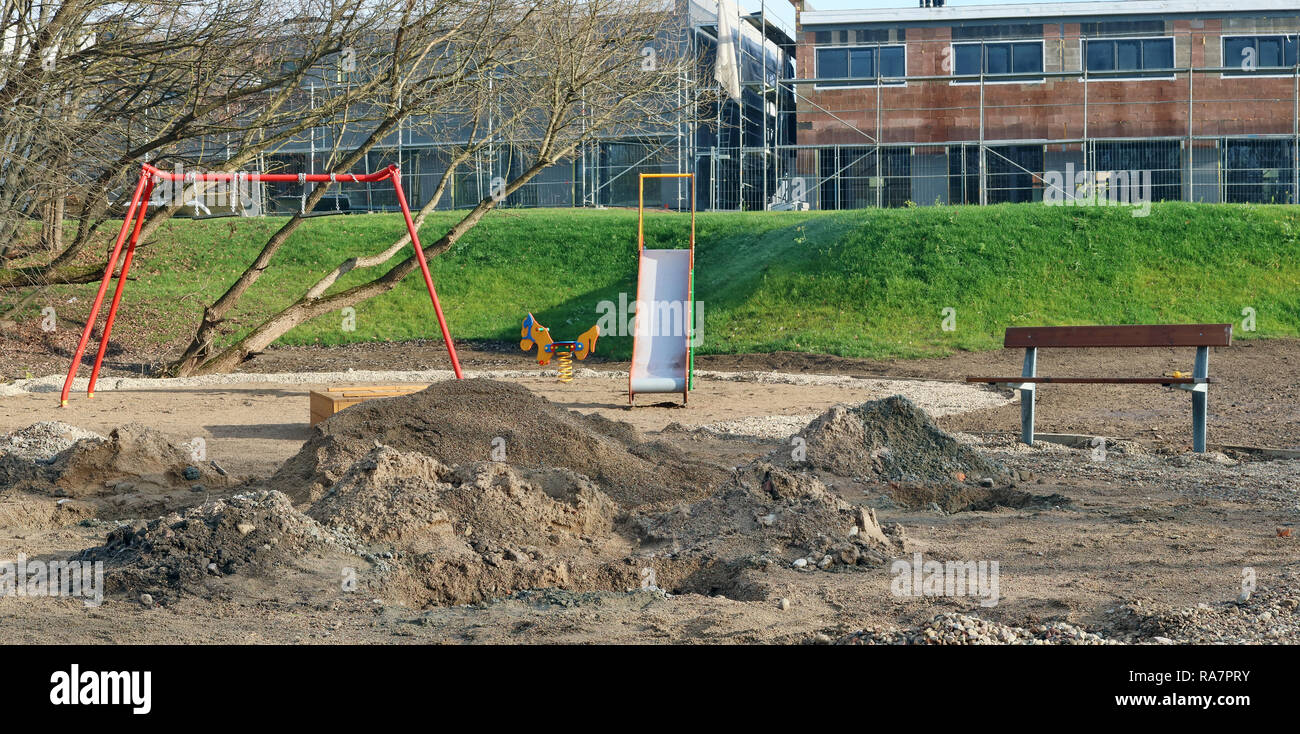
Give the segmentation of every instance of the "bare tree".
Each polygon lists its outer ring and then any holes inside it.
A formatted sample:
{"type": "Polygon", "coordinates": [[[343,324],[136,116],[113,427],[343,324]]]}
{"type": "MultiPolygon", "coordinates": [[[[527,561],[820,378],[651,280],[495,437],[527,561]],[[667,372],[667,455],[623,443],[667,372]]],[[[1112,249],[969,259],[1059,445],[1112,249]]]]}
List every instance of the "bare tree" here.
{"type": "MultiPolygon", "coordinates": [[[[469,45],[450,44],[442,57],[466,62],[472,73],[453,78],[417,75],[420,81],[402,92],[416,95],[458,122],[467,137],[448,165],[432,197],[415,216],[419,227],[434,210],[455,174],[479,149],[506,145],[523,160],[522,168],[467,212],[450,229],[423,249],[430,259],[449,250],[490,211],[548,167],[559,163],[587,142],[612,136],[628,140],[669,130],[684,112],[676,92],[681,77],[693,63],[675,9],[659,0],[540,0],[518,4],[498,0],[488,27],[471,34],[469,45]],[[486,42],[489,37],[508,39],[508,43],[486,42]],[[527,13],[527,22],[511,22],[527,13]]],[[[208,309],[188,350],[170,367],[173,374],[188,375],[228,371],[306,320],[355,304],[391,290],[419,267],[414,254],[390,265],[410,241],[404,236],[379,253],[348,259],[329,272],[292,303],[231,344],[218,350],[214,339],[222,317],[234,307],[247,285],[227,295],[208,309]],[[357,269],[388,268],[365,283],[333,293],[327,293],[342,275],[357,269]]]]}
{"type": "MultiPolygon", "coordinates": [[[[434,116],[445,119],[482,118],[482,105],[466,105],[476,91],[475,81],[483,66],[496,64],[518,40],[512,30],[530,21],[538,7],[531,3],[511,5],[499,0],[442,0],[420,6],[409,2],[390,33],[390,43],[364,65],[372,76],[383,80],[382,98],[366,103],[374,112],[371,118],[359,123],[367,132],[360,145],[331,160],[330,172],[343,173],[352,170],[371,150],[413,116],[434,116]]],[[[193,370],[213,354],[213,342],[220,333],[229,314],[272,263],[273,258],[329,190],[329,186],[319,186],[305,196],[300,209],[266,241],[256,257],[218,299],[206,307],[192,341],[171,369],[182,374],[193,370]]],[[[345,127],[348,122],[337,122],[322,127],[345,127]]],[[[332,137],[339,139],[344,136],[337,129],[332,137]]]]}
{"type": "MultiPolygon", "coordinates": [[[[0,11],[0,122],[6,132],[0,145],[0,289],[59,283],[89,282],[99,277],[99,268],[79,266],[75,262],[112,211],[112,196],[137,172],[141,160],[218,168],[239,168],[317,125],[332,123],[355,113],[359,102],[381,96],[390,81],[384,74],[350,75],[344,84],[332,84],[310,110],[300,104],[304,89],[343,52],[378,58],[387,46],[378,44],[416,3],[406,0],[227,0],[124,3],[101,0],[9,0],[0,11]],[[41,217],[45,255],[19,267],[7,267],[7,262],[39,250],[25,245],[23,222],[41,217]],[[63,216],[74,220],[76,232],[65,241],[63,216]]],[[[151,214],[145,235],[175,211],[174,205],[151,214]]]]}

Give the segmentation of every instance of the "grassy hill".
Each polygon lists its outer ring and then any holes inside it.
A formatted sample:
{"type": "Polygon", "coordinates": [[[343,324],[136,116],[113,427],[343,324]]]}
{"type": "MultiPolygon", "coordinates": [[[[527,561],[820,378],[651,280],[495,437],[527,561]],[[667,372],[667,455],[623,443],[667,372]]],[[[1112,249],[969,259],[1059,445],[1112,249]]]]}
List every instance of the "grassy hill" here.
{"type": "MultiPolygon", "coordinates": [[[[879,211],[708,213],[698,215],[696,299],[704,305],[704,353],[790,350],[868,357],[914,357],[1001,346],[1001,331],[1009,325],[1174,322],[1234,322],[1239,336],[1300,336],[1300,207],[1163,204],[1137,219],[1126,209],[1085,209],[1022,205],[911,208],[879,211]],[[1248,335],[1240,329],[1244,308],[1255,309],[1258,331],[1248,335]],[[955,330],[942,329],[945,308],[955,309],[955,330]]],[[[434,261],[433,276],[454,334],[459,339],[517,340],[522,317],[530,310],[560,338],[575,336],[596,322],[598,301],[635,300],[635,211],[532,210],[494,212],[449,254],[434,261]]],[[[281,219],[171,221],[139,253],[118,326],[162,345],[185,337],[205,305],[236,277],[281,219]]],[[[315,278],[348,256],[380,250],[403,231],[399,215],[352,215],[313,219],[298,232],[245,300],[227,339],[256,324],[259,318],[292,301],[315,278]]],[[[341,314],[319,318],[291,332],[283,342],[301,344],[438,337],[436,322],[418,273],[389,294],[358,306],[355,331],[345,331],[341,314]]],[[[688,220],[682,214],[647,213],[649,246],[685,246],[688,220]]],[[[83,315],[94,285],[53,287],[19,316],[37,318],[41,306],[75,297],[83,315]]],[[[602,337],[597,352],[620,358],[630,355],[630,337],[602,337]]],[[[438,214],[428,221],[421,238],[431,242],[454,221],[455,214],[438,214]]],[[[335,287],[348,287],[371,273],[353,273],[335,287]]]]}

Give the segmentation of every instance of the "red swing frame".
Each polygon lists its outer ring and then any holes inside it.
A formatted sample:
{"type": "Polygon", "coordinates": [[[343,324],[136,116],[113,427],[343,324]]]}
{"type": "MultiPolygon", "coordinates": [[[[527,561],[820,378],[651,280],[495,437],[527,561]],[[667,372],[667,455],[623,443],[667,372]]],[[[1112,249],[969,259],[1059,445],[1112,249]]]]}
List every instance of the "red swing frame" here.
{"type": "Polygon", "coordinates": [[[108,287],[120,257],[122,263],[87,389],[87,397],[93,399],[97,379],[107,347],[150,197],[155,184],[162,180],[186,182],[199,181],[299,182],[334,183],[340,182],[375,183],[387,180],[392,182],[439,325],[457,379],[464,379],[452,340],[413,221],[400,179],[400,169],[393,164],[380,171],[366,174],[280,174],[213,172],[207,173],[182,173],[168,172],[144,162],[120,230],[110,254],[105,271],[70,366],[60,397],[60,407],[67,405],[70,390],[78,370],[108,287]],[[123,259],[122,252],[129,230],[130,238],[123,259]]]}

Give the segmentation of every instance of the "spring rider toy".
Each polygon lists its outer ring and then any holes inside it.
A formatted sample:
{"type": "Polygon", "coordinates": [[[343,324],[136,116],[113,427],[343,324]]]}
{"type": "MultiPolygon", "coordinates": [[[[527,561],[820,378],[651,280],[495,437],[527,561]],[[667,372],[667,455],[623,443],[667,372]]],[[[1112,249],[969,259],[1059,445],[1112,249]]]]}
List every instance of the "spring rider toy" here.
{"type": "Polygon", "coordinates": [[[553,356],[559,362],[558,380],[565,383],[571,382],[574,377],[573,357],[583,361],[594,349],[599,332],[599,326],[595,325],[572,341],[556,341],[551,338],[548,327],[541,325],[530,312],[524,320],[521,332],[520,348],[526,352],[537,346],[537,364],[544,366],[549,364],[553,356]]]}

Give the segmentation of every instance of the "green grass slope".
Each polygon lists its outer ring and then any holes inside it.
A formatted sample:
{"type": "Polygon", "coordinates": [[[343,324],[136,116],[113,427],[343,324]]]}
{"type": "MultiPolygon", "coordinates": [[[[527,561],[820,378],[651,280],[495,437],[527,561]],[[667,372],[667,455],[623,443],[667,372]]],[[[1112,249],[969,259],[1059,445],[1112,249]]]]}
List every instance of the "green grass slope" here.
{"type": "MultiPolygon", "coordinates": [[[[1006,326],[1040,324],[1233,322],[1239,336],[1297,336],[1300,329],[1300,208],[1276,206],[1160,204],[1146,217],[1133,217],[1128,209],[1012,205],[811,213],[708,213],[698,215],[696,298],[703,306],[704,353],[796,350],[875,358],[943,355],[956,349],[995,349],[1006,326]],[[1243,309],[1254,309],[1258,332],[1242,332],[1243,309]]],[[[434,260],[433,275],[453,333],[460,339],[517,340],[520,321],[530,310],[560,338],[572,338],[596,322],[600,301],[636,300],[635,211],[532,210],[494,212],[448,254],[434,260]]],[[[229,285],[282,219],[170,221],[139,254],[119,323],[160,344],[185,337],[206,304],[229,285]]],[[[379,251],[403,231],[398,214],[315,218],[294,235],[230,321],[226,340],[236,337],[272,311],[289,303],[316,278],[349,256],[379,251]]],[[[323,316],[294,330],[281,341],[295,345],[438,337],[436,322],[418,272],[391,293],[357,306],[355,330],[345,330],[343,314],[323,316]]],[[[686,246],[687,216],[654,211],[645,217],[649,247],[686,246]]],[[[43,302],[89,301],[95,286],[61,286],[29,306],[36,319],[43,302]]],[[[627,358],[631,337],[603,336],[597,353],[627,358]]],[[[420,235],[430,243],[455,220],[455,214],[432,216],[420,235]]],[[[347,275],[335,289],[359,283],[376,270],[347,275]]]]}

